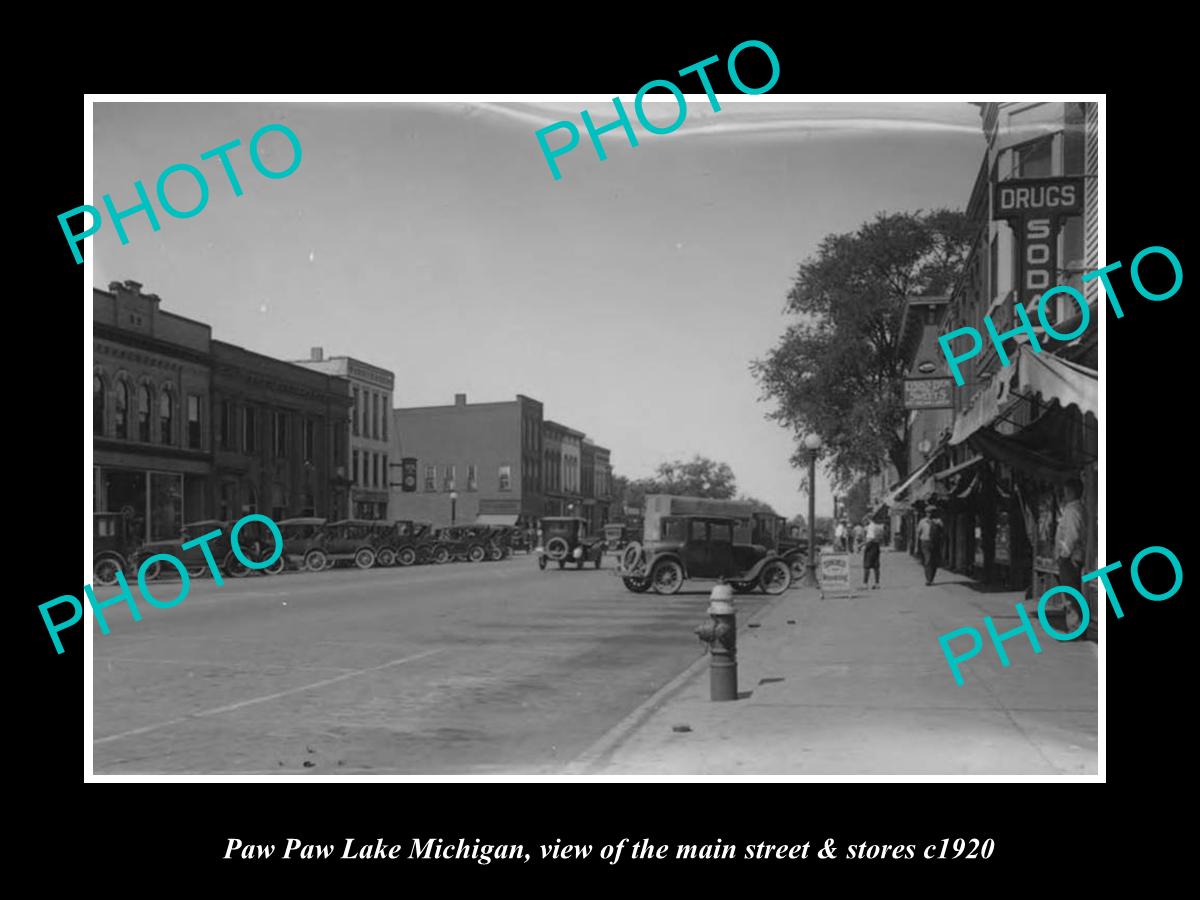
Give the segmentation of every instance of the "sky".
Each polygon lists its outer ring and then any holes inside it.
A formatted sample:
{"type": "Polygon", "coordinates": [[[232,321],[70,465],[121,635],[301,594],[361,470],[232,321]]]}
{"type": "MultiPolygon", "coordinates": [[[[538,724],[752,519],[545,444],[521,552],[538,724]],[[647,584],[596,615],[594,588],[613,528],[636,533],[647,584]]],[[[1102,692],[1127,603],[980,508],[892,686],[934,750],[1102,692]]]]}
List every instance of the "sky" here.
{"type": "MultiPolygon", "coordinates": [[[[347,103],[95,103],[92,205],[109,193],[118,211],[138,203],[133,181],[140,179],[153,199],[158,174],[177,162],[197,166],[209,185],[209,203],[193,218],[173,219],[153,200],[161,228],[155,233],[142,213],[123,220],[129,243],[123,247],[109,221],[87,242],[94,257],[94,286],[132,279],[162,298],[162,309],[210,324],[215,338],[283,359],[303,359],[318,345],[329,355],[350,355],[396,373],[395,406],[445,405],[464,392],[470,402],[509,400],[520,392],[543,402],[545,417],[579,430],[610,450],[616,475],[648,477],[659,463],[698,454],[731,464],[740,492],[768,501],[784,516],[808,511],[800,471],[789,465],[795,437],[773,422],[748,365],[769,353],[793,318],[783,311],[794,273],[827,234],[852,231],[878,213],[965,206],[985,148],[977,109],[966,103],[794,103],[721,95],[716,113],[702,94],[689,96],[684,124],[671,135],[651,135],[633,118],[637,148],[618,129],[602,136],[608,159],[598,160],[578,113],[587,108],[598,127],[616,118],[611,101],[347,103]],[[262,178],[248,159],[250,137],[269,122],[292,128],[303,147],[300,166],[285,179],[262,178]],[[553,179],[534,134],[538,127],[571,120],[582,134],[578,147],[557,159],[563,178],[553,179]],[[242,143],[228,155],[245,193],[235,197],[218,159],[200,160],[200,154],[236,138],[242,143]]],[[[286,137],[271,132],[259,144],[264,165],[282,171],[293,158],[286,137]]],[[[200,189],[187,173],[167,180],[168,200],[183,211],[197,204],[200,189]]],[[[645,104],[650,119],[662,128],[679,113],[672,101],[645,104]]],[[[831,487],[818,473],[817,515],[832,513],[831,487]]],[[[565,129],[548,137],[553,149],[568,139],[565,129]]]]}

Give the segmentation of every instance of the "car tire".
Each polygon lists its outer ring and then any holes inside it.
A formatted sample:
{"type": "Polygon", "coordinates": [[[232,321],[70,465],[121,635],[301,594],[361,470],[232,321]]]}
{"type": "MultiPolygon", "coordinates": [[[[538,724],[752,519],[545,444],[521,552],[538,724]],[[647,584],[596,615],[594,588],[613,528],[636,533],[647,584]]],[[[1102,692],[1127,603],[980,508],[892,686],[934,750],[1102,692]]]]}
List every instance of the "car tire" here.
{"type": "Polygon", "coordinates": [[[376,554],[376,564],[381,567],[393,567],[396,563],[396,555],[394,550],[389,547],[381,547],[376,554]]]}
{"type": "Polygon", "coordinates": [[[793,580],[799,581],[806,577],[808,569],[807,559],[801,556],[795,556],[789,562],[789,566],[793,580]]]}
{"type": "Polygon", "coordinates": [[[375,564],[376,560],[376,554],[372,549],[364,547],[357,550],[354,557],[354,562],[357,567],[364,570],[372,568],[375,564]]]}
{"type": "Polygon", "coordinates": [[[310,549],[304,558],[304,568],[311,572],[320,572],[328,565],[329,561],[327,556],[323,550],[317,549],[310,549]]]}
{"type": "Polygon", "coordinates": [[[538,565],[540,570],[545,570],[547,565],[547,557],[539,555],[538,560],[538,565]]]}
{"type": "Polygon", "coordinates": [[[790,587],[792,578],[790,567],[782,560],[773,560],[765,565],[759,574],[758,583],[763,593],[775,596],[782,594],[790,587]]]}
{"type": "Polygon", "coordinates": [[[226,557],[222,567],[226,574],[234,578],[244,578],[249,576],[251,570],[237,558],[236,554],[231,551],[226,557]]]}
{"type": "Polygon", "coordinates": [[[568,543],[564,538],[558,537],[553,537],[545,544],[545,550],[550,559],[558,561],[566,559],[570,552],[570,547],[568,543]]]}
{"type": "Polygon", "coordinates": [[[621,556],[620,564],[622,569],[627,570],[634,570],[639,567],[643,560],[642,546],[637,542],[630,542],[624,549],[621,556]]]}
{"type": "Polygon", "coordinates": [[[624,577],[622,581],[626,588],[631,592],[640,594],[648,591],[651,586],[650,578],[624,577]]]}
{"type": "Polygon", "coordinates": [[[106,586],[116,584],[116,574],[124,570],[124,562],[117,556],[107,555],[94,560],[93,573],[94,584],[106,586]]]}
{"type": "Polygon", "coordinates": [[[403,547],[395,553],[395,560],[396,564],[402,567],[407,567],[416,563],[418,558],[415,550],[410,547],[403,547]]]}
{"type": "Polygon", "coordinates": [[[266,575],[277,575],[283,572],[286,567],[286,561],[284,555],[281,553],[275,561],[262,570],[266,575]]]}
{"type": "Polygon", "coordinates": [[[670,595],[677,594],[681,588],[684,580],[683,566],[675,560],[667,559],[656,563],[650,573],[650,580],[656,592],[663,595],[670,595]]]}
{"type": "Polygon", "coordinates": [[[505,555],[502,549],[497,547],[489,548],[488,555],[488,559],[493,562],[502,560],[505,555]]]}
{"type": "Polygon", "coordinates": [[[467,561],[474,563],[479,563],[485,561],[487,557],[487,549],[481,545],[476,544],[470,546],[467,552],[467,561]]]}
{"type": "Polygon", "coordinates": [[[437,547],[432,552],[432,559],[434,563],[439,565],[447,563],[450,559],[450,551],[445,547],[437,547]]]}
{"type": "Polygon", "coordinates": [[[742,594],[746,594],[751,592],[756,589],[757,584],[753,582],[730,582],[730,586],[735,593],[742,594]]]}

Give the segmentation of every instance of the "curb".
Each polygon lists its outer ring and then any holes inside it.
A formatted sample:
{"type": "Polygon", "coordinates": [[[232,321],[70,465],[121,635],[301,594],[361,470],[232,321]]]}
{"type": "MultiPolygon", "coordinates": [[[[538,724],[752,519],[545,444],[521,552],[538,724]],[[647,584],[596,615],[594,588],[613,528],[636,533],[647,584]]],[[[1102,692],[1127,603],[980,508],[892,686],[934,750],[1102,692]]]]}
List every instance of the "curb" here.
{"type": "MultiPolygon", "coordinates": [[[[704,653],[686,669],[644,701],[629,714],[593,743],[562,770],[562,774],[576,776],[594,774],[591,770],[606,762],[635,731],[704,669],[708,654],[704,653]]],[[[756,613],[746,619],[738,630],[740,635],[750,623],[764,618],[778,608],[789,596],[791,590],[773,598],[756,613]]]]}

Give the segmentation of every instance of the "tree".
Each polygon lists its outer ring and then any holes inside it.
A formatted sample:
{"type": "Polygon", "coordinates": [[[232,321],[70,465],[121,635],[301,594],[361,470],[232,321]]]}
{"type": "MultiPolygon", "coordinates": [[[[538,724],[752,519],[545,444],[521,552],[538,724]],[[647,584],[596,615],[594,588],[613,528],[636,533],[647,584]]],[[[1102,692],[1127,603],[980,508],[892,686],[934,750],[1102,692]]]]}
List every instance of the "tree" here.
{"type": "Polygon", "coordinates": [[[750,504],[755,511],[768,513],[777,517],[778,514],[770,504],[755,497],[747,495],[738,495],[737,501],[750,504]]]}
{"type": "Polygon", "coordinates": [[[807,465],[807,454],[799,440],[810,432],[822,436],[826,466],[839,489],[849,486],[859,475],[873,473],[886,455],[902,476],[907,473],[903,387],[906,365],[899,329],[908,297],[948,293],[962,269],[975,230],[962,212],[941,209],[928,212],[880,214],[853,233],[827,235],[815,255],[801,263],[789,294],[785,312],[799,316],[765,358],[750,364],[763,389],[763,399],[776,401],[770,417],[793,430],[798,440],[793,465],[807,465]]]}
{"type": "Polygon", "coordinates": [[[860,477],[847,492],[844,500],[843,507],[846,517],[852,524],[860,522],[872,511],[869,507],[869,491],[870,485],[868,479],[860,477]]]}
{"type": "MultiPolygon", "coordinates": [[[[654,477],[639,479],[630,479],[623,476],[613,476],[613,503],[617,505],[644,508],[644,495],[654,493],[725,499],[732,499],[736,494],[736,479],[730,466],[698,455],[689,461],[675,460],[658,465],[654,477]]],[[[760,501],[752,501],[761,503],[764,509],[769,510],[770,506],[760,501]]]]}

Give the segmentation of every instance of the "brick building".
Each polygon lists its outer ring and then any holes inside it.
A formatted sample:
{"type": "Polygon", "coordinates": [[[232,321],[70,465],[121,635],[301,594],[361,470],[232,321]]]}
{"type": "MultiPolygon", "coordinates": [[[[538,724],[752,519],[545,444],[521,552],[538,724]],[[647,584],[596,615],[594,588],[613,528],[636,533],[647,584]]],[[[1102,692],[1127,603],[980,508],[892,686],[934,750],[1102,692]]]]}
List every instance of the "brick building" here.
{"type": "Polygon", "coordinates": [[[392,372],[347,356],[324,357],[323,347],[313,347],[308,360],[296,360],[296,365],[345,379],[352,399],[347,457],[350,461],[350,508],[353,518],[389,520],[389,473],[395,460],[391,455],[390,423],[392,418],[392,400],[395,378],[392,372]]]}
{"type": "Polygon", "coordinates": [[[480,521],[495,524],[525,524],[546,514],[543,492],[543,436],[542,403],[520,394],[512,401],[468,404],[466,394],[456,394],[454,405],[401,408],[392,410],[391,469],[391,518],[430,521],[436,526],[480,521]]]}
{"type": "Polygon", "coordinates": [[[314,515],[336,518],[348,516],[351,481],[347,473],[349,411],[353,397],[347,380],[267,356],[215,339],[212,343],[212,386],[214,427],[213,474],[209,493],[217,518],[234,519],[255,511],[277,520],[291,516],[314,515]]]}
{"type": "Polygon", "coordinates": [[[211,329],[207,325],[161,310],[158,295],[142,293],[139,282],[110,283],[108,291],[93,290],[93,511],[125,511],[130,518],[132,534],[138,540],[170,539],[178,536],[181,524],[211,516],[206,486],[213,470],[210,415],[211,329]]]}

